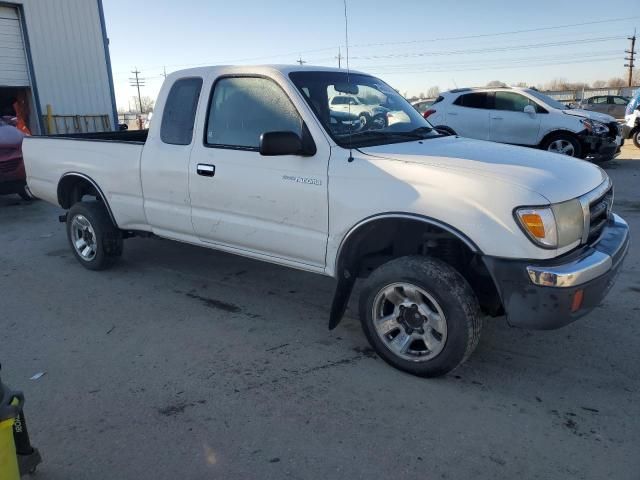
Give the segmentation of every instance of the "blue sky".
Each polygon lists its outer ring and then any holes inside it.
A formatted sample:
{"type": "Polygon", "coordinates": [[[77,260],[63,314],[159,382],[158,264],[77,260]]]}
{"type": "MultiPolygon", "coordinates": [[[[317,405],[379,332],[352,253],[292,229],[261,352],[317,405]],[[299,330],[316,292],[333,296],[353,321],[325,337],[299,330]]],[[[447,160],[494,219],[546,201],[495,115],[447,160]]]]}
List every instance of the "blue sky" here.
{"type": "MultiPolygon", "coordinates": [[[[620,0],[610,9],[603,0],[559,1],[484,1],[348,0],[350,57],[350,67],[377,75],[404,93],[416,95],[437,84],[442,90],[464,86],[482,85],[491,80],[540,84],[558,77],[573,81],[590,81],[625,75],[623,53],[629,46],[627,38],[640,23],[637,0],[620,0]],[[601,22],[563,28],[546,28],[588,22],[601,22]],[[541,30],[518,33],[513,32],[533,29],[541,30]]],[[[137,66],[147,80],[143,95],[155,97],[163,80],[162,73],[197,65],[234,64],[292,63],[301,58],[311,64],[337,66],[338,47],[345,54],[343,0],[280,0],[260,1],[161,0],[133,2],[129,0],[103,0],[104,4],[118,105],[125,108],[134,91],[127,85],[131,70],[137,66]]]]}

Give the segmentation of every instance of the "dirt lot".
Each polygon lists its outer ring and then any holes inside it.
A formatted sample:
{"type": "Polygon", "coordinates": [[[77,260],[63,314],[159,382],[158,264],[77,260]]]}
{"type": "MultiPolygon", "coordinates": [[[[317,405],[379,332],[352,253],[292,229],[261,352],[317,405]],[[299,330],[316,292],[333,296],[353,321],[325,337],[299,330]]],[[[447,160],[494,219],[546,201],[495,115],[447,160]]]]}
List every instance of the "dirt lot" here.
{"type": "MultiPolygon", "coordinates": [[[[28,418],[34,441],[45,458],[38,479],[110,479],[297,478],[304,479],[411,478],[438,479],[639,479],[640,464],[640,243],[635,241],[617,283],[603,305],[581,321],[554,332],[530,332],[509,328],[502,318],[489,321],[474,357],[447,379],[428,380],[411,377],[389,367],[370,350],[353,313],[333,333],[326,330],[333,280],[224,254],[156,239],[127,240],[123,261],[113,270],[102,273],[88,272],[76,263],[67,245],[63,227],[56,221],[60,210],[43,202],[25,203],[13,197],[0,197],[0,354],[5,382],[26,392],[28,418]],[[47,374],[38,380],[28,379],[42,370],[47,374]]],[[[630,223],[633,237],[640,240],[640,152],[632,146],[606,168],[616,184],[616,211],[630,223]]]]}

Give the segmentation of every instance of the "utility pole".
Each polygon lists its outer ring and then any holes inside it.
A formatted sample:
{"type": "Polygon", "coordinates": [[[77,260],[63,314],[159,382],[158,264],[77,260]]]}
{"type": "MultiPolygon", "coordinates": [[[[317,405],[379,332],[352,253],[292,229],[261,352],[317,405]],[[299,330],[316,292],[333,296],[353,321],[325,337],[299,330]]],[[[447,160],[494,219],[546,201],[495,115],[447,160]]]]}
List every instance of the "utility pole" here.
{"type": "Polygon", "coordinates": [[[337,57],[335,57],[338,61],[338,68],[341,68],[341,61],[343,57],[341,54],[341,50],[339,46],[338,53],[337,57]]]}
{"type": "Polygon", "coordinates": [[[303,64],[307,63],[306,61],[302,60],[301,54],[299,58],[296,62],[298,63],[302,66],[303,64]]]}
{"type": "Polygon", "coordinates": [[[632,37],[628,37],[631,43],[631,49],[625,51],[629,56],[624,59],[630,63],[623,65],[629,69],[628,76],[628,86],[630,87],[632,86],[633,74],[635,55],[636,54],[635,50],[636,32],[634,28],[634,33],[632,37]]]}
{"type": "Polygon", "coordinates": [[[167,74],[166,71],[166,67],[167,66],[163,67],[163,74],[162,74],[166,81],[167,74]]]}
{"type": "Polygon", "coordinates": [[[139,76],[141,72],[137,70],[137,66],[134,71],[130,72],[135,75],[135,78],[129,78],[130,86],[138,88],[137,89],[139,105],[140,114],[144,113],[143,108],[141,97],[141,92],[140,87],[145,86],[145,79],[139,76]]]}

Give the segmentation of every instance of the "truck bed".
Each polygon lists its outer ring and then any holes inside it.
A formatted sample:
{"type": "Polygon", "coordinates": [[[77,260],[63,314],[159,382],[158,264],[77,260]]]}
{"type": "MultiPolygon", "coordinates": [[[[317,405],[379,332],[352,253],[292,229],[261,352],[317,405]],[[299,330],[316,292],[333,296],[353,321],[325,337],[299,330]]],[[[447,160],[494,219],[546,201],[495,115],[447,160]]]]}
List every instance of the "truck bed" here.
{"type": "Polygon", "coordinates": [[[110,206],[118,226],[124,229],[142,229],[146,224],[143,206],[140,172],[140,161],[148,131],[132,131],[26,137],[23,142],[23,150],[28,185],[35,196],[54,204],[58,204],[58,185],[62,177],[69,174],[80,174],[88,178],[100,187],[110,206]]]}

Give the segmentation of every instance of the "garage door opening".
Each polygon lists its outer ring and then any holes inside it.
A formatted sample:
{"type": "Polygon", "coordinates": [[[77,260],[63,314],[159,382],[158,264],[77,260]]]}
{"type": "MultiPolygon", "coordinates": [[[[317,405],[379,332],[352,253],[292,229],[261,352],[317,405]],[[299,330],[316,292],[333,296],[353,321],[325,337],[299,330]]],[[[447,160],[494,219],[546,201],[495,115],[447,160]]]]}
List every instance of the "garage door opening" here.
{"type": "Polygon", "coordinates": [[[30,88],[26,87],[0,87],[0,117],[4,117],[7,119],[15,119],[16,127],[26,134],[31,135],[37,128],[36,116],[34,113],[31,100],[32,96],[30,88]]]}

